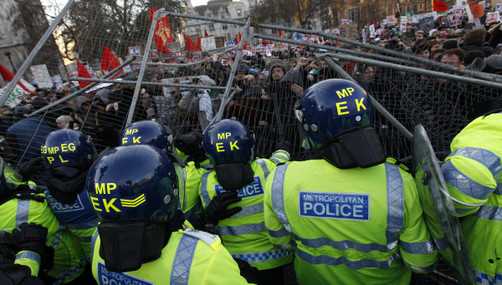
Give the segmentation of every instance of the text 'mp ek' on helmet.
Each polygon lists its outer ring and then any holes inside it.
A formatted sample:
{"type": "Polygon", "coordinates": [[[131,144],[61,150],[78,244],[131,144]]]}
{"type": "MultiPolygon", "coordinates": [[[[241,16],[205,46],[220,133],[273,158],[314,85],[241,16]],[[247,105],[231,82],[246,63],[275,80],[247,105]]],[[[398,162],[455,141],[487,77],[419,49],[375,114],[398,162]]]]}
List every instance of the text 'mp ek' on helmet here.
{"type": "Polygon", "coordinates": [[[253,134],[247,126],[237,120],[225,119],[212,124],[208,127],[204,134],[203,142],[203,146],[209,159],[213,166],[234,162],[249,162],[253,160],[253,151],[254,139],[253,134]]]}
{"type": "Polygon", "coordinates": [[[100,221],[133,220],[145,220],[157,222],[166,222],[173,218],[178,205],[177,177],[173,165],[168,156],[157,148],[149,145],[132,145],[128,146],[120,146],[110,150],[96,160],[89,170],[86,183],[89,198],[100,221]]]}
{"type": "Polygon", "coordinates": [[[172,134],[170,130],[165,126],[153,121],[144,120],[132,123],[123,130],[120,136],[120,145],[146,144],[154,146],[165,152],[171,153],[172,149],[172,134]]]}
{"type": "Polygon", "coordinates": [[[250,183],[253,182],[254,173],[250,164],[254,159],[253,147],[254,143],[254,136],[247,126],[236,120],[224,119],[209,126],[204,134],[203,145],[205,151],[216,173],[218,181],[225,190],[237,190],[250,183]]]}
{"type": "Polygon", "coordinates": [[[306,90],[299,102],[299,106],[295,109],[295,114],[305,132],[311,146],[317,149],[321,149],[328,145],[332,139],[348,131],[356,128],[372,126],[372,106],[367,92],[357,84],[351,81],[342,79],[329,79],[317,83],[306,90]]]}
{"type": "Polygon", "coordinates": [[[63,129],[61,130],[57,130],[50,133],[46,137],[44,145],[41,146],[41,154],[43,158],[48,164],[50,167],[54,167],[64,165],[90,165],[96,156],[96,152],[91,137],[86,135],[79,131],[68,129],[63,129]]]}

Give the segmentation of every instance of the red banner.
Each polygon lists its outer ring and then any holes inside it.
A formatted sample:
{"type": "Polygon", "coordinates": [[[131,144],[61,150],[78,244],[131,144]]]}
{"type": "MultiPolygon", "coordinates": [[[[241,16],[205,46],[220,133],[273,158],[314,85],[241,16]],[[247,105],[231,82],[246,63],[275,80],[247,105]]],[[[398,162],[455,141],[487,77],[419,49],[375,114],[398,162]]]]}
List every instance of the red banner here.
{"type": "MultiPolygon", "coordinates": [[[[165,52],[169,53],[170,52],[166,45],[169,43],[175,42],[173,37],[172,32],[170,25],[168,21],[168,17],[164,16],[158,21],[157,22],[154,34],[155,44],[156,42],[157,50],[160,52],[165,52]]],[[[150,24],[153,20],[153,17],[154,13],[159,9],[155,9],[151,8],[150,11],[150,24]]]]}

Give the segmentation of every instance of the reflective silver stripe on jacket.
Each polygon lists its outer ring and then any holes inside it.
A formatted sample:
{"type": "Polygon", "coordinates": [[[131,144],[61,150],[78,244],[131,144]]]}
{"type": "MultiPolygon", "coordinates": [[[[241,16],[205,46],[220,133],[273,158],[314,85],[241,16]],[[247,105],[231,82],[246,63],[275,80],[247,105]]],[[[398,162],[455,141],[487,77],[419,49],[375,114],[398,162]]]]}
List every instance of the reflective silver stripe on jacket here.
{"type": "Polygon", "coordinates": [[[490,171],[497,181],[502,173],[502,169],[501,160],[499,156],[492,152],[488,150],[479,148],[467,147],[457,149],[447,157],[455,155],[461,156],[472,159],[484,165],[490,171]]]}
{"type": "Polygon", "coordinates": [[[263,203],[261,203],[257,204],[248,206],[245,206],[240,209],[243,209],[239,212],[231,216],[230,218],[236,218],[253,215],[254,214],[263,213],[264,209],[263,203]]]}
{"type": "Polygon", "coordinates": [[[191,265],[192,263],[196,247],[199,239],[189,235],[183,235],[180,240],[177,249],[173,263],[171,274],[170,284],[183,285],[188,284],[191,265]]]}
{"type": "Polygon", "coordinates": [[[260,222],[262,223],[253,224],[249,224],[237,226],[218,226],[218,230],[220,235],[239,235],[250,234],[254,233],[265,232],[266,230],[264,222],[260,222]]]}
{"type": "Polygon", "coordinates": [[[17,260],[22,259],[27,259],[32,260],[38,263],[39,265],[41,262],[41,258],[37,253],[29,251],[24,251],[16,255],[15,259],[17,260]]]}
{"type": "MultiPolygon", "coordinates": [[[[474,198],[484,200],[489,197],[493,190],[492,188],[483,185],[471,179],[461,172],[449,161],[443,166],[443,173],[445,176],[445,180],[461,192],[474,198]]],[[[451,153],[448,157],[456,155],[475,160],[485,166],[492,174],[495,180],[497,182],[502,174],[501,158],[493,152],[485,149],[468,147],[460,148],[451,153]]],[[[500,188],[498,185],[495,193],[500,195],[500,188]]]]}
{"type": "Polygon", "coordinates": [[[494,189],[483,185],[471,179],[457,169],[451,162],[452,161],[447,161],[442,167],[442,171],[446,181],[456,189],[464,194],[476,199],[485,200],[490,196],[494,189]]]}
{"type": "Polygon", "coordinates": [[[289,161],[290,159],[290,153],[284,150],[278,150],[274,152],[270,158],[270,160],[274,161],[277,164],[283,163],[289,161]],[[283,160],[285,161],[282,161],[283,160]]]}
{"type": "Polygon", "coordinates": [[[16,227],[19,227],[19,225],[25,222],[28,222],[29,210],[30,204],[30,200],[18,200],[17,202],[16,221],[16,227]]]}
{"type": "Polygon", "coordinates": [[[502,208],[494,206],[490,206],[484,205],[480,207],[479,211],[475,213],[476,216],[483,219],[486,219],[498,221],[502,221],[502,208]]]}
{"type": "Polygon", "coordinates": [[[271,193],[271,197],[273,209],[276,216],[286,230],[291,233],[291,227],[287,217],[285,213],[284,202],[284,197],[283,193],[285,173],[289,164],[281,165],[276,168],[274,178],[272,185],[271,193]]]}
{"type": "Polygon", "coordinates": [[[208,177],[211,172],[207,172],[203,174],[201,178],[201,187],[200,185],[201,194],[204,204],[204,208],[206,208],[209,204],[211,201],[207,187],[208,181],[207,183],[208,177]]]}
{"type": "Polygon", "coordinates": [[[95,248],[96,242],[99,235],[99,233],[97,229],[91,239],[91,250],[92,248],[91,253],[90,262],[92,262],[95,248]]]}
{"type": "Polygon", "coordinates": [[[331,266],[342,265],[342,264],[353,270],[357,270],[370,267],[375,268],[380,268],[382,269],[389,268],[394,260],[402,258],[398,253],[391,255],[388,260],[382,261],[375,260],[369,259],[365,259],[356,261],[350,260],[344,257],[337,258],[325,255],[321,255],[315,256],[302,250],[299,247],[297,250],[298,257],[302,259],[311,264],[317,265],[318,264],[323,264],[331,266]]]}
{"type": "Polygon", "coordinates": [[[386,231],[387,245],[388,249],[390,250],[398,246],[399,232],[402,230],[404,218],[404,199],[402,178],[398,166],[390,163],[385,163],[387,186],[387,233],[386,231]]]}
{"type": "Polygon", "coordinates": [[[409,243],[401,241],[400,240],[400,245],[401,249],[402,249],[408,253],[413,254],[427,254],[433,252],[435,249],[434,245],[431,240],[428,240],[423,242],[409,243]]]}
{"type": "Polygon", "coordinates": [[[274,251],[260,252],[256,253],[236,254],[232,254],[233,259],[237,258],[241,259],[249,263],[252,262],[262,262],[270,260],[273,260],[288,256],[292,254],[290,251],[284,250],[272,250],[274,251]]]}
{"type": "Polygon", "coordinates": [[[261,166],[264,173],[265,180],[267,179],[269,174],[270,174],[270,171],[267,166],[266,162],[262,159],[258,159],[254,161],[256,162],[261,166]]]}

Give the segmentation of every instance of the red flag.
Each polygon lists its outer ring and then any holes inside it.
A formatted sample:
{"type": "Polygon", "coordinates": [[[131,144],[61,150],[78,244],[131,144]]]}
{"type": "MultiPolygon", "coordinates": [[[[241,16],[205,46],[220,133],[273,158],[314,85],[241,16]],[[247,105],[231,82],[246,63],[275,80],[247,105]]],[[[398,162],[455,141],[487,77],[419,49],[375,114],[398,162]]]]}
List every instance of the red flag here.
{"type": "Polygon", "coordinates": [[[278,30],[279,34],[279,37],[282,38],[283,36],[282,30],[278,30]]]}
{"type": "Polygon", "coordinates": [[[238,33],[239,37],[239,43],[242,39],[242,36],[240,32],[238,33]]]}
{"type": "Polygon", "coordinates": [[[472,5],[474,6],[470,6],[470,8],[474,18],[478,18],[482,16],[483,14],[483,7],[480,5],[472,5]]]}
{"type": "Polygon", "coordinates": [[[376,24],[373,18],[371,21],[372,25],[374,25],[376,28],[376,24]]]}
{"type": "MultiPolygon", "coordinates": [[[[165,52],[169,53],[170,52],[166,45],[168,43],[174,42],[174,38],[173,37],[172,32],[167,16],[164,16],[158,21],[157,22],[154,34],[154,36],[158,52],[165,52]]],[[[155,9],[151,8],[150,11],[150,24],[153,20],[153,14],[159,9],[155,9]]]]}
{"type": "Polygon", "coordinates": [[[201,39],[198,37],[197,39],[196,46],[195,50],[198,51],[202,51],[201,46],[201,39]]]}
{"type": "Polygon", "coordinates": [[[237,34],[235,39],[236,45],[238,45],[240,41],[239,38],[239,37],[237,34]]]}
{"type": "Polygon", "coordinates": [[[190,51],[188,52],[192,52],[196,51],[196,45],[187,34],[185,37],[186,42],[185,40],[185,50],[190,51]]]}
{"type": "Polygon", "coordinates": [[[204,31],[204,36],[207,37],[209,36],[206,29],[204,31]]]}
{"type": "MultiPolygon", "coordinates": [[[[14,74],[9,71],[4,65],[0,63],[0,73],[4,80],[10,82],[14,78],[14,74]]],[[[34,90],[31,90],[28,88],[22,83],[23,79],[21,78],[18,82],[17,84],[20,86],[26,91],[30,93],[34,93],[34,90]]]]}
{"type": "Polygon", "coordinates": [[[449,6],[445,3],[440,1],[434,0],[433,1],[433,11],[438,11],[443,12],[447,10],[449,6]]]}
{"type": "MultiPolygon", "coordinates": [[[[84,78],[92,78],[92,77],[88,71],[82,63],[77,59],[77,64],[78,76],[84,78]]],[[[91,84],[92,82],[83,81],[79,81],[79,87],[82,88],[83,88],[91,84]]]]}
{"type": "MultiPolygon", "coordinates": [[[[103,52],[101,64],[101,69],[106,72],[110,72],[112,70],[120,66],[120,62],[118,60],[115,56],[113,52],[109,49],[107,45],[105,45],[103,52]]],[[[120,74],[123,73],[123,70],[121,70],[116,74],[120,74]]]]}

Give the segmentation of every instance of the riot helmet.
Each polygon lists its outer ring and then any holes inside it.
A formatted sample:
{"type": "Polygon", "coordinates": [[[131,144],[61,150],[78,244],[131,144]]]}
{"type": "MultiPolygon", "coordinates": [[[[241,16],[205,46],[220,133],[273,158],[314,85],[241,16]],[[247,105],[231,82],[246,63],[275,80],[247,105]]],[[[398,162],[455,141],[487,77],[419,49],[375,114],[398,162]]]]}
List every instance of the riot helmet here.
{"type": "Polygon", "coordinates": [[[121,272],[137,270],[145,263],[158,259],[162,255],[162,250],[169,240],[171,232],[180,228],[177,222],[183,215],[177,211],[178,201],[177,177],[173,165],[168,156],[157,148],[150,145],[132,145],[113,148],[96,160],[89,170],[86,182],[87,194],[101,223],[97,226],[101,241],[100,250],[100,255],[105,261],[105,265],[110,271],[121,272]]]}
{"type": "Polygon", "coordinates": [[[371,101],[367,92],[356,83],[342,79],[329,79],[317,83],[306,90],[296,106],[295,115],[300,122],[310,145],[321,152],[322,157],[338,168],[367,167],[381,163],[385,158],[383,150],[373,125],[371,101]]]}
{"type": "Polygon", "coordinates": [[[177,177],[172,163],[166,154],[154,147],[147,145],[133,145],[129,146],[120,146],[112,149],[96,160],[89,170],[86,181],[86,190],[100,221],[131,220],[148,220],[161,222],[168,221],[172,218],[178,205],[177,177]]]}
{"type": "Polygon", "coordinates": [[[145,144],[153,145],[154,146],[165,152],[170,153],[172,152],[172,134],[169,128],[156,122],[152,121],[145,120],[132,123],[123,130],[120,136],[120,145],[145,144]]]}
{"type": "Polygon", "coordinates": [[[236,190],[253,181],[253,172],[250,165],[254,158],[253,148],[254,142],[254,136],[247,126],[236,120],[224,119],[209,126],[204,135],[203,142],[203,146],[209,159],[215,170],[220,184],[227,190],[236,190]]]}
{"type": "Polygon", "coordinates": [[[61,130],[57,130],[52,132],[46,137],[44,145],[41,146],[41,153],[43,158],[48,164],[51,169],[58,166],[71,166],[90,165],[97,155],[91,137],[86,135],[79,131],[68,129],[63,129],[61,130]]]}
{"type": "Polygon", "coordinates": [[[247,126],[236,120],[224,119],[209,126],[204,135],[203,142],[203,146],[207,154],[209,159],[213,166],[219,165],[228,162],[249,162],[253,160],[253,148],[254,140],[253,135],[247,126]]]}

